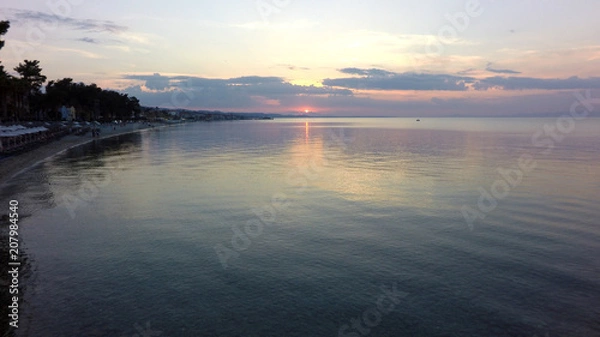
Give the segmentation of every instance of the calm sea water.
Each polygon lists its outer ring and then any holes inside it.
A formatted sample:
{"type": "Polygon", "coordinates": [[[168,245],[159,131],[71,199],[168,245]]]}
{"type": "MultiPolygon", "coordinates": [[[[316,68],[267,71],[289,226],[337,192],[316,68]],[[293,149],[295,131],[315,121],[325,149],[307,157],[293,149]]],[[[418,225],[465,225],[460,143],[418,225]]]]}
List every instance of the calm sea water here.
{"type": "Polygon", "coordinates": [[[600,119],[590,119],[556,127],[556,119],[374,119],[283,119],[279,120],[200,123],[152,130],[97,142],[68,151],[19,176],[1,190],[1,200],[18,199],[21,205],[21,238],[32,261],[33,272],[26,293],[25,319],[18,335],[27,336],[459,336],[600,336],[600,119]]]}

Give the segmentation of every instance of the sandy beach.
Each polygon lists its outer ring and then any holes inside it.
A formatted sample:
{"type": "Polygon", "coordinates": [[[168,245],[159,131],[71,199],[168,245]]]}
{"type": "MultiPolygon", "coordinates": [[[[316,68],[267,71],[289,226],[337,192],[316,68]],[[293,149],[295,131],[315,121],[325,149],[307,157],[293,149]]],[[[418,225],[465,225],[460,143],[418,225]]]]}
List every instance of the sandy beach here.
{"type": "Polygon", "coordinates": [[[94,140],[107,138],[133,132],[138,132],[142,130],[150,128],[146,123],[131,123],[123,126],[117,126],[113,131],[113,126],[108,125],[104,125],[100,127],[101,132],[100,137],[92,137],[90,131],[82,136],[71,134],[64,137],[59,140],[44,144],[30,151],[0,159],[0,187],[10,180],[10,179],[37,164],[57,154],[70,148],[84,144],[94,140]]]}

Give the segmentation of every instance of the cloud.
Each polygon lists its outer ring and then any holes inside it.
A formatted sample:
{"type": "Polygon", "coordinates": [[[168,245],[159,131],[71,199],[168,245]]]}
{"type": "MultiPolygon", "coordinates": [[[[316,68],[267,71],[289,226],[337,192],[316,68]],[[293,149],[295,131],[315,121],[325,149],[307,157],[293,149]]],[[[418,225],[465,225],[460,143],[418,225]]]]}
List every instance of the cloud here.
{"type": "Polygon", "coordinates": [[[490,63],[488,63],[485,70],[489,72],[497,73],[514,74],[520,74],[521,72],[508,69],[496,69],[492,68],[492,64],[490,63]]]}
{"type": "Polygon", "coordinates": [[[466,100],[462,98],[453,98],[447,99],[435,97],[432,97],[430,102],[440,107],[447,108],[459,108],[462,106],[467,106],[469,102],[466,100]]]}
{"type": "Polygon", "coordinates": [[[99,54],[94,53],[87,50],[81,49],[64,47],[50,46],[45,46],[45,50],[49,52],[58,53],[64,53],[66,57],[67,56],[71,57],[75,54],[79,55],[85,58],[94,59],[100,59],[104,58],[104,56],[99,54]]]}
{"type": "Polygon", "coordinates": [[[432,90],[455,91],[465,91],[469,89],[467,84],[472,83],[475,78],[440,74],[397,73],[387,71],[379,69],[370,69],[344,68],[339,71],[351,74],[362,75],[362,77],[327,79],[323,80],[323,84],[327,86],[366,90],[432,90]]]}
{"type": "Polygon", "coordinates": [[[507,90],[531,90],[535,89],[544,90],[556,90],[579,89],[600,89],[600,77],[591,77],[586,79],[575,76],[564,79],[548,79],[525,77],[503,77],[497,76],[479,80],[479,81],[473,85],[476,90],[487,90],[493,88],[507,90]]]}
{"type": "MultiPolygon", "coordinates": [[[[571,92],[547,92],[528,95],[512,95],[475,98],[457,97],[434,97],[411,100],[375,99],[361,96],[337,97],[319,97],[311,98],[302,104],[328,110],[331,114],[336,114],[348,116],[394,116],[415,117],[438,116],[467,116],[471,117],[492,116],[559,116],[568,111],[574,99],[571,92]]],[[[592,97],[600,96],[600,91],[592,92],[592,97]]]]}
{"type": "Polygon", "coordinates": [[[79,41],[93,44],[97,44],[100,42],[96,39],[87,37],[83,37],[76,40],[79,41]]]}
{"type": "Polygon", "coordinates": [[[307,67],[302,67],[289,64],[278,64],[277,67],[283,67],[293,71],[297,70],[301,70],[306,71],[311,69],[307,67]]]}
{"type": "Polygon", "coordinates": [[[156,90],[163,90],[170,86],[170,79],[157,73],[155,73],[151,76],[147,76],[144,78],[145,82],[145,86],[149,89],[156,90]]]}
{"type": "Polygon", "coordinates": [[[527,115],[538,116],[561,113],[568,110],[573,100],[572,93],[563,89],[589,89],[600,88],[600,78],[583,78],[550,79],[523,77],[476,77],[427,73],[400,73],[378,68],[341,68],[339,72],[349,77],[322,80],[323,86],[293,84],[283,77],[254,75],[231,78],[208,78],[188,75],[134,74],[123,75],[122,79],[131,82],[123,91],[139,98],[143,105],[175,108],[232,111],[274,112],[283,113],[296,111],[302,107],[314,107],[316,111],[335,115],[422,116],[436,116],[527,115]],[[354,95],[356,89],[386,91],[401,90],[420,91],[402,98],[388,95],[354,95]],[[538,90],[533,93],[482,93],[488,90],[508,91],[515,90],[538,90]]]}
{"type": "MultiPolygon", "coordinates": [[[[443,74],[411,73],[396,73],[380,69],[345,68],[338,71],[348,74],[358,75],[361,77],[352,77],[328,79],[323,80],[323,84],[327,86],[359,90],[405,90],[428,91],[458,91],[499,89],[504,90],[558,90],[581,89],[600,89],[600,77],[580,78],[576,76],[564,79],[553,79],[522,77],[504,77],[500,76],[481,78],[443,74]]],[[[459,73],[462,75],[475,71],[473,69],[468,69],[459,73]]],[[[500,72],[513,72],[504,70],[500,72]]]]}
{"type": "Polygon", "coordinates": [[[476,70],[478,69],[473,68],[470,68],[457,72],[458,75],[465,75],[472,74],[478,71],[476,70]]]}
{"type": "Polygon", "coordinates": [[[71,29],[92,32],[106,32],[114,34],[124,33],[128,30],[128,26],[119,25],[112,21],[105,20],[83,19],[77,19],[70,17],[56,15],[37,11],[12,9],[10,12],[11,20],[18,22],[40,22],[47,26],[60,25],[66,26],[71,29]]]}
{"type": "Polygon", "coordinates": [[[119,45],[123,44],[123,42],[117,39],[99,39],[85,36],[80,38],[75,39],[75,41],[83,42],[92,44],[96,44],[101,45],[99,44],[112,45],[119,45]]]}
{"type": "Polygon", "coordinates": [[[241,77],[229,79],[228,82],[231,84],[262,84],[275,83],[279,83],[283,82],[283,79],[279,77],[272,77],[250,76],[244,76],[246,77],[241,77]]]}
{"type": "MultiPolygon", "coordinates": [[[[540,116],[559,115],[568,110],[574,99],[571,92],[559,91],[498,95],[494,93],[465,96],[457,96],[452,92],[435,94],[421,93],[402,100],[389,96],[385,98],[376,98],[363,95],[352,95],[352,91],[348,90],[340,92],[340,88],[292,85],[284,80],[271,77],[252,76],[230,79],[212,79],[189,76],[168,76],[157,74],[127,75],[122,78],[131,81],[142,81],[142,84],[131,84],[122,91],[138,98],[143,105],[173,108],[216,110],[226,111],[269,112],[283,113],[297,111],[301,107],[314,107],[316,112],[334,115],[355,116],[468,116],[540,116]]],[[[600,89],[592,94],[593,98],[600,94],[600,89]]]]}
{"type": "Polygon", "coordinates": [[[141,81],[144,85],[136,85],[129,87],[126,91],[141,98],[145,98],[152,105],[183,108],[188,106],[237,109],[256,108],[263,106],[261,102],[269,101],[274,105],[280,102],[292,100],[296,97],[341,96],[352,96],[352,90],[327,87],[306,86],[291,84],[281,77],[258,76],[248,76],[225,79],[216,79],[188,76],[164,76],[156,73],[152,75],[139,74],[125,75],[121,78],[127,80],[141,81]]]}
{"type": "Polygon", "coordinates": [[[369,69],[351,68],[345,68],[338,70],[343,73],[357,75],[373,77],[386,77],[396,75],[395,73],[380,69],[373,68],[369,69]]]}

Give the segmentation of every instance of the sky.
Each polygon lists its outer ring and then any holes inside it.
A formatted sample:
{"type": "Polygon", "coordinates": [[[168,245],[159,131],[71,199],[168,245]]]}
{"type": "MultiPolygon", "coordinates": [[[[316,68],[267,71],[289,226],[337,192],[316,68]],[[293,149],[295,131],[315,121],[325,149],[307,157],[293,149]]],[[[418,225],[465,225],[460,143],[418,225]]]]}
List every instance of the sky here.
{"type": "Polygon", "coordinates": [[[3,0],[0,6],[0,20],[10,20],[11,26],[4,38],[6,45],[0,52],[0,60],[6,69],[12,69],[25,59],[37,59],[49,81],[65,78],[127,93],[140,99],[142,105],[168,108],[277,113],[307,113],[346,116],[523,116],[554,115],[569,111],[577,93],[583,94],[589,89],[592,97],[600,97],[600,0],[456,0],[437,1],[373,0],[369,1],[257,0],[182,1],[130,0],[121,1],[61,0],[3,0]]]}

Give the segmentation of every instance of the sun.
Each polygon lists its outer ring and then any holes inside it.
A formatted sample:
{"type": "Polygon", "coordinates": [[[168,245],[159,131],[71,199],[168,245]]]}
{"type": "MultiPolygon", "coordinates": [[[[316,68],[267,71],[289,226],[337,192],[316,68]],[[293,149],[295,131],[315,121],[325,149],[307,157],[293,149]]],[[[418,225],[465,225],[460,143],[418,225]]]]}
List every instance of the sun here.
{"type": "Polygon", "coordinates": [[[299,114],[306,114],[304,115],[315,113],[315,110],[310,107],[305,105],[306,106],[302,106],[298,107],[298,110],[297,110],[299,114]]]}

